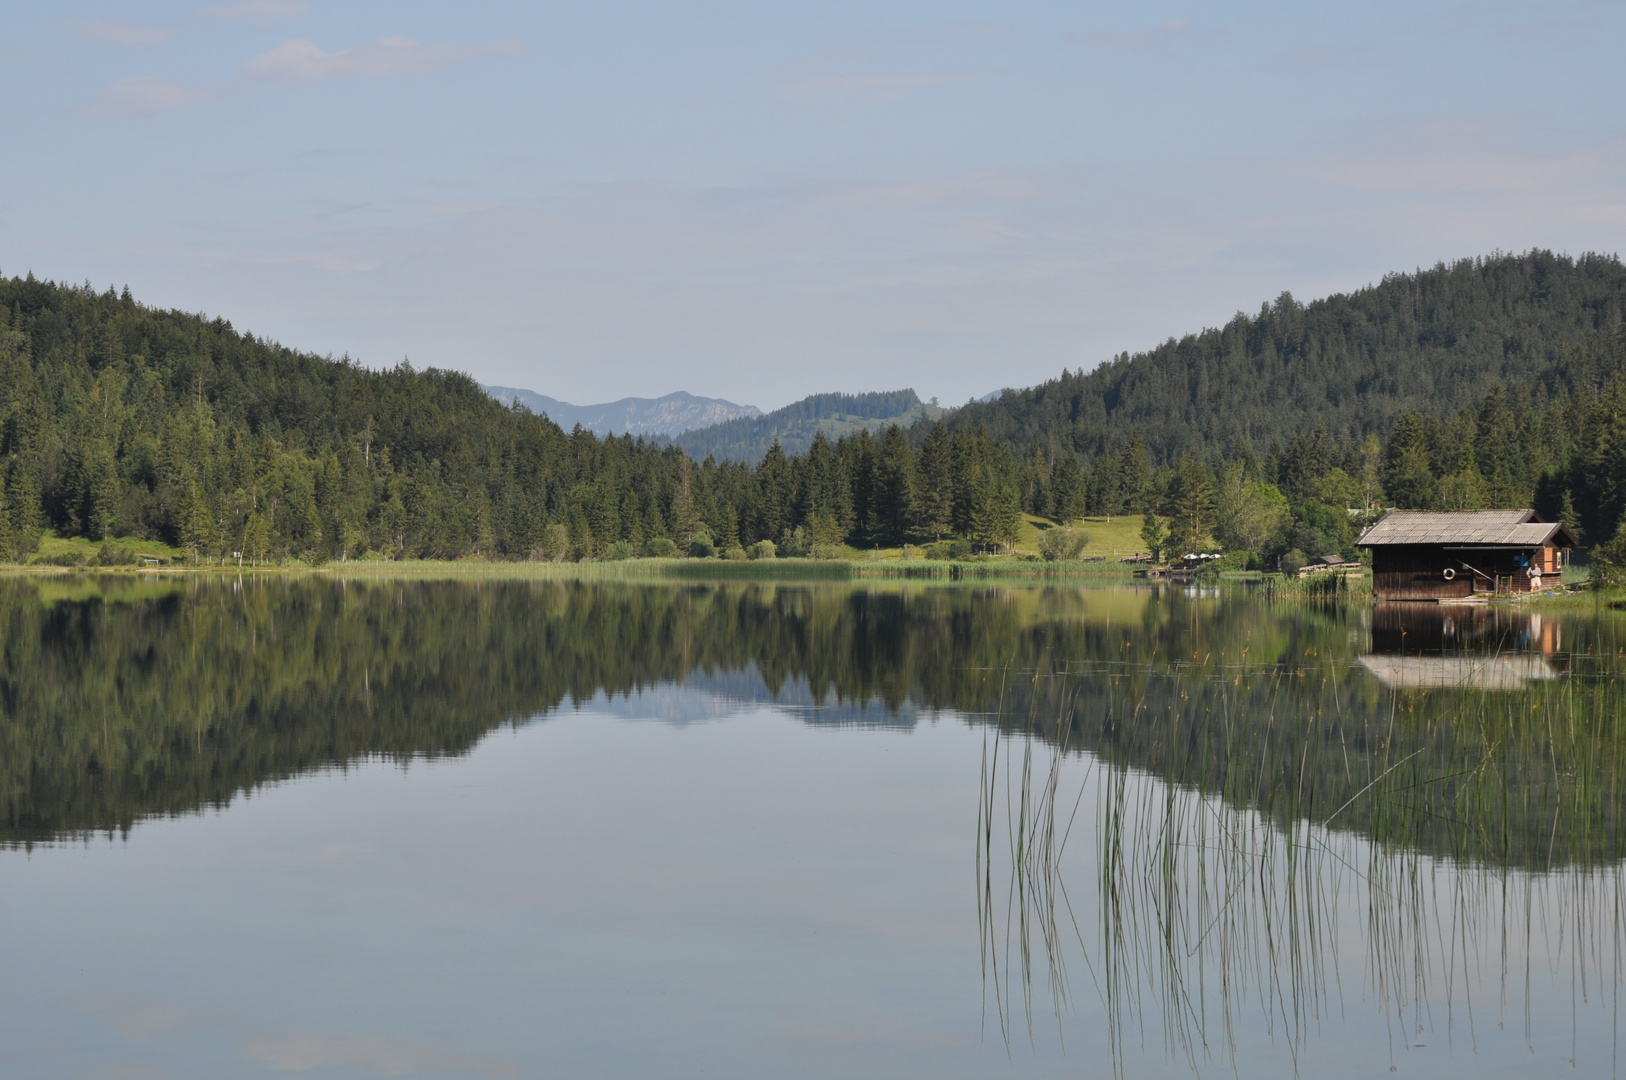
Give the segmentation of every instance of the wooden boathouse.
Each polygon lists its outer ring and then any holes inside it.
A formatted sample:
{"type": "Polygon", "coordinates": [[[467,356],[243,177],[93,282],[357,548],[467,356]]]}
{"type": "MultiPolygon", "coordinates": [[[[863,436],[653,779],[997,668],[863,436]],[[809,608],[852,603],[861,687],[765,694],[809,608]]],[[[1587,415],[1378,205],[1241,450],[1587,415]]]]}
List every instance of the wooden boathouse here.
{"type": "Polygon", "coordinates": [[[1374,597],[1379,600],[1448,601],[1484,596],[1527,593],[1554,585],[1576,540],[1562,524],[1543,522],[1532,510],[1434,511],[1390,511],[1361,535],[1355,544],[1372,552],[1374,597]]]}

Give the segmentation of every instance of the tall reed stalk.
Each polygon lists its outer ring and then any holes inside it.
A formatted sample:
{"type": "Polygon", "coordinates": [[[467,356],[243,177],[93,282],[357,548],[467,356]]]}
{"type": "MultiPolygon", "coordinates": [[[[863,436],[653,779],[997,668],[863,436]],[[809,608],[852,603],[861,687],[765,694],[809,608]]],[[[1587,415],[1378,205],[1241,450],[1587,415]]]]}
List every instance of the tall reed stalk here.
{"type": "MultiPolygon", "coordinates": [[[[1616,716],[1590,717],[1580,707],[1598,700],[1578,682],[1497,696],[1462,690],[1446,694],[1455,727],[1471,726],[1482,755],[1472,769],[1442,773],[1425,740],[1404,738],[1417,713],[1410,694],[1396,693],[1380,740],[1396,751],[1377,760],[1353,793],[1330,803],[1306,768],[1282,778],[1270,753],[1256,747],[1254,772],[1241,760],[1222,771],[1197,771],[1189,784],[1145,771],[1111,741],[1086,754],[1069,748],[1066,722],[1048,743],[1035,736],[1031,715],[985,743],[977,820],[978,913],[985,985],[1007,1047],[1022,1029],[1034,1044],[1036,1013],[1053,1013],[1059,1039],[1077,1006],[1069,970],[1082,958],[1097,992],[1115,1070],[1121,1075],[1132,1052],[1152,1048],[1189,1068],[1246,1072],[1245,1056],[1261,1039],[1288,1052],[1296,1071],[1315,1049],[1317,1036],[1366,1009],[1381,1017],[1391,1066],[1420,1044],[1443,1038],[1454,1052],[1477,1053],[1483,1035],[1512,1020],[1532,1046],[1558,1038],[1535,1018],[1554,1004],[1542,981],[1557,972],[1569,981],[1569,1057],[1586,1069],[1615,1068],[1618,1036],[1605,1046],[1580,1039],[1581,1021],[1600,1011],[1616,1031],[1626,956],[1626,880],[1616,835],[1593,831],[1601,781],[1615,798],[1610,769],[1572,768],[1585,753],[1619,754],[1590,729],[1602,721],[1610,738],[1616,716]],[[1539,731],[1549,771],[1539,801],[1546,837],[1536,850],[1525,815],[1530,762],[1509,763],[1539,731]],[[1094,817],[1092,858],[1066,866],[1063,859],[1080,806],[1094,817]],[[1082,920],[1068,897],[1090,897],[1082,920]]],[[[1210,721],[1223,733],[1235,719],[1209,710],[1210,721]]],[[[1156,725],[1141,701],[1132,723],[1156,725]]],[[[1187,740],[1193,733],[1177,724],[1166,733],[1187,740]]]]}

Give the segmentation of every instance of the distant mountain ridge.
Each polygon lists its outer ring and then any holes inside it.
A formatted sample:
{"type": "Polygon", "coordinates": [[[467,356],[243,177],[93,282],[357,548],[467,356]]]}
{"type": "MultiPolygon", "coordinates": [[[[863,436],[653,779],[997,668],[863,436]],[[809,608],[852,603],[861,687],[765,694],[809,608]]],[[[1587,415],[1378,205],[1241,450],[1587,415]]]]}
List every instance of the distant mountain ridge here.
{"type": "Polygon", "coordinates": [[[762,416],[730,420],[713,426],[684,432],[672,440],[698,462],[708,457],[757,464],[776,438],[786,453],[805,452],[820,429],[832,440],[866,430],[875,432],[893,423],[905,428],[920,420],[935,420],[946,410],[920,401],[913,388],[898,391],[854,394],[829,393],[813,395],[762,416]]]}
{"type": "Polygon", "coordinates": [[[741,405],[722,399],[701,397],[680,391],[654,399],[631,397],[608,403],[588,405],[575,405],[525,389],[497,386],[481,386],[489,395],[508,406],[518,402],[537,414],[544,414],[567,432],[577,425],[600,435],[674,436],[691,429],[707,427],[733,420],[761,416],[761,410],[752,405],[741,405]]]}

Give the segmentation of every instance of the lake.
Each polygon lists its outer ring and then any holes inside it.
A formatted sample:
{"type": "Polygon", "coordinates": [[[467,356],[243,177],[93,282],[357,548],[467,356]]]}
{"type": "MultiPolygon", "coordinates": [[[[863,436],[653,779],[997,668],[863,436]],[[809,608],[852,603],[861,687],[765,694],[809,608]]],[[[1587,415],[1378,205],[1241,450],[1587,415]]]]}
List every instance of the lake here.
{"type": "Polygon", "coordinates": [[[221,575],[212,578],[0,578],[0,1073],[7,1077],[817,1077],[1284,1076],[1616,1074],[1625,960],[1626,614],[1606,610],[1285,603],[1210,588],[381,580],[221,575]]]}

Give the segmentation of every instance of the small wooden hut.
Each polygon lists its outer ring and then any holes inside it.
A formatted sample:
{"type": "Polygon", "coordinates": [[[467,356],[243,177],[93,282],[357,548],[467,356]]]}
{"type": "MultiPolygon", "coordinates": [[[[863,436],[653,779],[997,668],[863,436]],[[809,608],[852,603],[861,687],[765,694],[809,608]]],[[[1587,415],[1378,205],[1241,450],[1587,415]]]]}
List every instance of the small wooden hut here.
{"type": "Polygon", "coordinates": [[[1374,596],[1379,600],[1460,600],[1480,595],[1526,593],[1554,584],[1576,540],[1562,524],[1544,522],[1531,510],[1440,511],[1391,511],[1362,534],[1356,545],[1372,551],[1374,596]]]}

